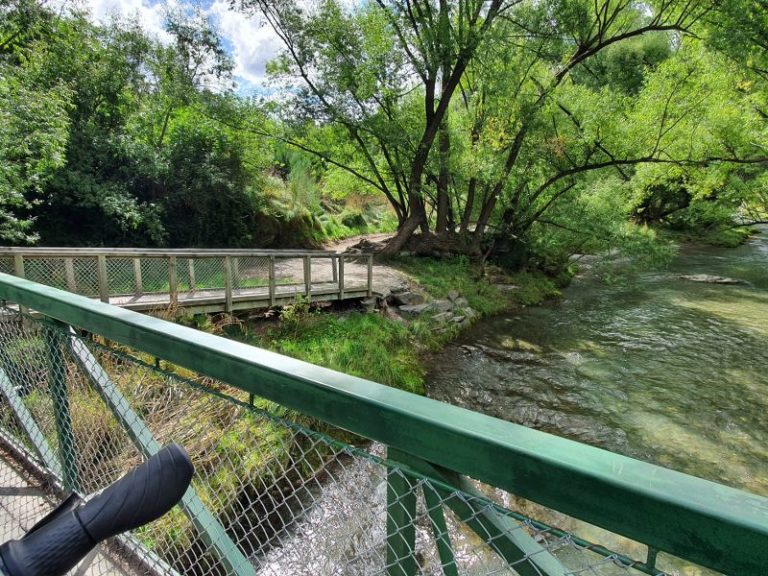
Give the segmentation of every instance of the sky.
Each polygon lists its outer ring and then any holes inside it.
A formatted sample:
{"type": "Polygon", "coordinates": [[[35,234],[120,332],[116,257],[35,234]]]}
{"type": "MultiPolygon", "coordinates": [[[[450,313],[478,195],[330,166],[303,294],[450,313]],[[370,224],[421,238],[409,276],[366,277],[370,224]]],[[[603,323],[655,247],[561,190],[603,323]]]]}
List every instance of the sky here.
{"type": "MultiPolygon", "coordinates": [[[[226,0],[205,0],[201,3],[194,3],[209,16],[223,38],[224,43],[235,63],[234,75],[240,95],[259,95],[270,91],[265,84],[265,64],[277,54],[281,44],[271,27],[262,25],[259,20],[230,10],[226,0]]],[[[167,6],[183,5],[185,0],[170,0],[163,2],[144,0],[82,0],[79,4],[88,9],[96,22],[104,22],[116,15],[128,18],[137,18],[147,32],[163,41],[168,41],[169,37],[163,29],[163,16],[167,6]]]]}

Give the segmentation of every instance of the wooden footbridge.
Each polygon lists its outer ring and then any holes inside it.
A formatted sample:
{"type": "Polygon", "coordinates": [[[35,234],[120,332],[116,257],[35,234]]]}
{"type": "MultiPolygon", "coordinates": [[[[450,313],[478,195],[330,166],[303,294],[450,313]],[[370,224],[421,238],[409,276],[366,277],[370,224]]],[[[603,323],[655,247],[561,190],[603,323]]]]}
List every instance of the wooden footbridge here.
{"type": "Polygon", "coordinates": [[[255,250],[147,249],[99,248],[0,248],[0,271],[133,310],[144,311],[181,308],[193,313],[229,312],[290,304],[300,297],[313,301],[327,301],[372,297],[372,254],[347,255],[334,252],[286,250],[275,251],[255,250]]]}

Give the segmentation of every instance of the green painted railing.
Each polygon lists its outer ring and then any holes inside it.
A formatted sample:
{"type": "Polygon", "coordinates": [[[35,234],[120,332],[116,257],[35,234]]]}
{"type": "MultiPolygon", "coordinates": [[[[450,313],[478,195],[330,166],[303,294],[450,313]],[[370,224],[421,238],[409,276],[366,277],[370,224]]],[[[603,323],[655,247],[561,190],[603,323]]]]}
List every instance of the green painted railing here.
{"type": "MultiPolygon", "coordinates": [[[[620,564],[650,574],[662,573],[654,564],[659,550],[720,573],[736,576],[765,576],[768,572],[768,499],[694,477],[303,362],[222,338],[0,273],[0,299],[86,333],[218,381],[311,418],[379,443],[388,448],[387,574],[409,575],[420,573],[415,519],[419,514],[415,494],[423,490],[426,524],[432,531],[442,575],[485,572],[460,572],[446,521],[462,523],[485,540],[490,550],[520,574],[582,574],[564,567],[548,547],[542,547],[540,533],[560,537],[597,552],[620,564]],[[490,495],[468,478],[646,545],[647,558],[634,562],[520,514],[477,504],[490,495]]],[[[59,382],[59,373],[52,375],[51,382],[59,382]]],[[[72,449],[64,441],[59,450],[72,449]]]]}

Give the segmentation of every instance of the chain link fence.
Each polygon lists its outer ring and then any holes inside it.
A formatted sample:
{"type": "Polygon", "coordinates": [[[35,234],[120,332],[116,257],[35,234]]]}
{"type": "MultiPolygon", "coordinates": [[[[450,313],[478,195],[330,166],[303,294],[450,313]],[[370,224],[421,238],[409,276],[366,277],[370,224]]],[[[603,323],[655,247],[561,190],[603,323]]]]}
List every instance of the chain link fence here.
{"type": "Polygon", "coordinates": [[[67,326],[21,314],[15,308],[0,309],[0,439],[5,451],[0,469],[0,512],[4,518],[2,540],[19,536],[71,489],[85,496],[107,486],[166,443],[177,442],[187,449],[197,469],[192,488],[180,505],[158,521],[104,545],[80,568],[78,574],[156,574],[302,576],[516,575],[585,575],[676,574],[688,576],[710,574],[677,560],[659,559],[666,571],[645,564],[646,546],[595,529],[499,490],[457,476],[331,428],[219,382],[92,335],[80,335],[67,326]],[[596,536],[622,554],[588,543],[583,534],[596,536]]]}

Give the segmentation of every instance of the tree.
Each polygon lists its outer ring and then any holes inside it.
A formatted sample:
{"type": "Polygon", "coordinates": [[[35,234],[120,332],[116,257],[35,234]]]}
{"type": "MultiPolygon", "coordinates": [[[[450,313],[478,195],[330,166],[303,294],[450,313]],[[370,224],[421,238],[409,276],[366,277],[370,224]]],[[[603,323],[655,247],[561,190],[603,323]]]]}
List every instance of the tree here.
{"type": "Polygon", "coordinates": [[[37,239],[32,229],[33,219],[19,214],[27,210],[34,195],[40,192],[55,170],[64,164],[64,153],[67,144],[71,93],[63,82],[45,83],[40,80],[41,59],[34,46],[43,34],[51,30],[52,24],[46,13],[39,4],[22,0],[17,2],[0,1],[0,239],[16,242],[30,242],[37,239]]]}
{"type": "Polygon", "coordinates": [[[490,225],[506,237],[520,237],[556,202],[576,187],[578,178],[589,171],[620,168],[658,159],[658,148],[633,157],[621,143],[613,151],[597,125],[587,126],[568,100],[573,95],[603,106],[598,123],[609,126],[620,121],[624,110],[611,101],[625,102],[621,95],[594,96],[586,87],[587,66],[610,49],[650,34],[668,50],[714,6],[710,1],[665,0],[638,5],[625,0],[473,1],[379,1],[349,8],[331,0],[300,7],[290,2],[245,1],[240,8],[258,10],[284,42],[285,51],[271,69],[282,79],[300,82],[294,102],[298,117],[336,125],[355,147],[355,162],[336,154],[336,150],[301,140],[297,143],[340,165],[386,195],[400,219],[400,231],[384,252],[391,255],[401,249],[416,229],[421,229],[422,248],[458,251],[479,254],[490,225]]]}

